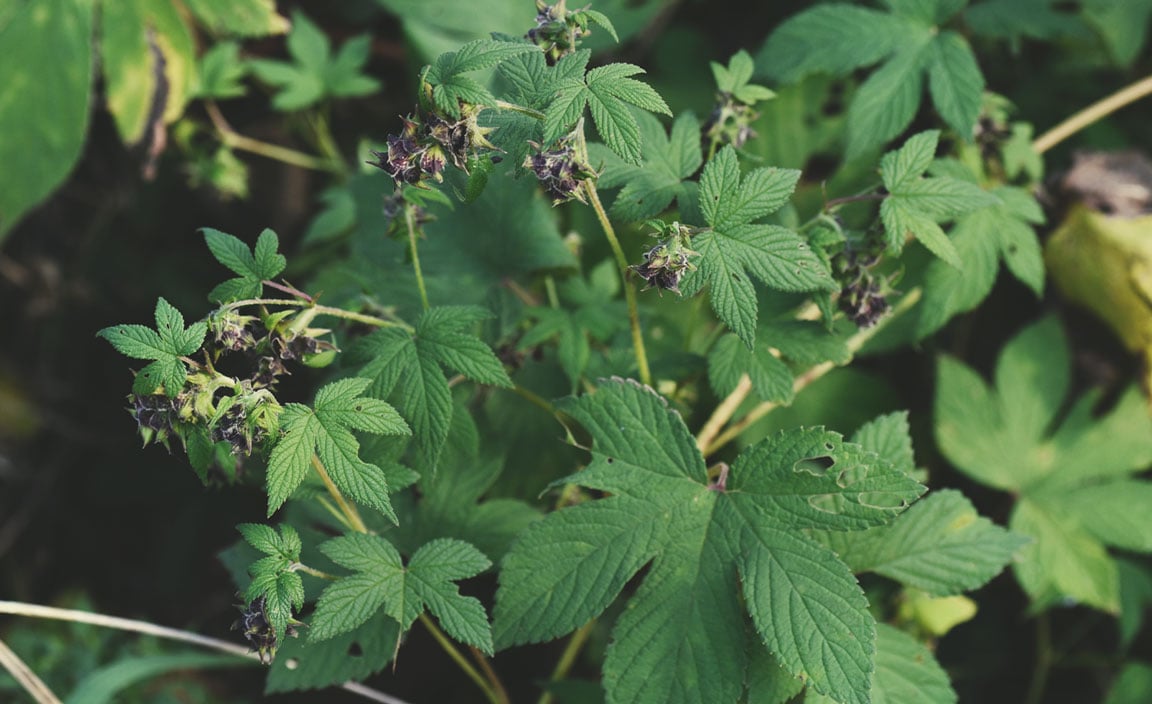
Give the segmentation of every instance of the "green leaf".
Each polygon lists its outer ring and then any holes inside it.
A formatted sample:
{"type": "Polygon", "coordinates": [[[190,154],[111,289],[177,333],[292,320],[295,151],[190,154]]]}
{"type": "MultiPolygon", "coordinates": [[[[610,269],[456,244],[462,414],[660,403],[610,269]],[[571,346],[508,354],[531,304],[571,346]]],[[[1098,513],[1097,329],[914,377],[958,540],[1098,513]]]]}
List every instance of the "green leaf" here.
{"type": "Polygon", "coordinates": [[[945,21],[958,12],[967,4],[969,0],[882,0],[896,14],[911,18],[926,24],[937,24],[945,21]]]}
{"type": "Polygon", "coordinates": [[[1028,538],[1009,532],[978,515],[971,503],[958,491],[942,490],[932,493],[888,525],[857,533],[824,533],[818,538],[844,557],[854,572],[874,572],[934,596],[950,596],[980,587],[999,574],[1021,548],[1031,542],[1028,538]]]}
{"type": "Polygon", "coordinates": [[[653,390],[628,381],[604,381],[595,393],[563,401],[559,408],[582,424],[593,437],[592,461],[584,470],[565,479],[612,496],[562,509],[527,527],[504,560],[493,625],[498,647],[549,639],[575,629],[602,611],[643,566],[649,565],[646,576],[616,624],[604,664],[604,684],[611,702],[737,702],[752,652],[739,600],[706,595],[730,595],[743,583],[745,607],[758,633],[791,675],[804,677],[813,688],[847,702],[866,702],[875,626],[862,593],[849,571],[832,552],[798,533],[799,528],[822,526],[842,530],[882,524],[896,515],[924,489],[879,457],[820,428],[784,432],[743,452],[732,466],[726,485],[709,483],[702,458],[682,420],[653,390]]]}
{"type": "Polygon", "coordinates": [[[570,130],[580,118],[587,105],[600,136],[609,148],[627,162],[639,163],[641,156],[641,141],[638,123],[629,106],[634,106],[650,112],[672,115],[663,99],[648,85],[630,77],[645,72],[640,67],[623,63],[614,63],[592,69],[581,78],[568,78],[558,83],[556,97],[546,109],[544,138],[548,143],[558,139],[570,130]]]}
{"type": "Polygon", "coordinates": [[[286,33],[290,27],[289,20],[276,12],[275,0],[183,0],[200,22],[216,35],[244,37],[259,37],[286,33]]]}
{"type": "Polygon", "coordinates": [[[273,279],[286,268],[286,258],[278,252],[278,238],[271,229],[264,229],[258,238],[254,254],[239,238],[210,228],[202,228],[208,248],[219,262],[240,276],[221,283],[210,292],[209,299],[221,303],[250,298],[259,298],[263,292],[263,281],[273,279]]]}
{"type": "MultiPolygon", "coordinates": [[[[958,700],[947,674],[941,667],[930,649],[906,633],[886,624],[877,624],[876,661],[875,670],[872,675],[871,701],[877,704],[901,704],[906,701],[928,704],[953,704],[958,700]]],[[[803,700],[808,704],[836,704],[836,700],[809,691],[803,700]]]]}
{"type": "Polygon", "coordinates": [[[429,309],[418,319],[414,336],[395,328],[380,330],[361,340],[349,352],[349,361],[364,365],[359,373],[371,381],[371,393],[378,398],[387,398],[396,388],[395,403],[401,414],[411,425],[416,444],[429,471],[435,470],[448,430],[452,413],[451,393],[442,366],[455,370],[478,382],[509,388],[512,383],[499,360],[488,346],[466,329],[491,315],[482,308],[462,306],[442,306],[429,309]]]}
{"type": "Polygon", "coordinates": [[[937,110],[946,123],[965,141],[971,141],[974,124],[979,114],[985,83],[976,58],[966,40],[958,32],[944,31],[931,42],[928,69],[930,94],[937,110]]]}
{"type": "Polygon", "coordinates": [[[134,145],[151,138],[150,132],[156,123],[165,124],[173,122],[180,117],[189,98],[196,91],[195,42],[186,18],[173,3],[142,0],[126,0],[101,7],[101,45],[107,103],[124,144],[134,145]]]}
{"type": "Polygon", "coordinates": [[[901,411],[880,416],[862,426],[853,434],[851,441],[877,454],[898,469],[910,474],[915,470],[915,464],[907,411],[901,411]]]}
{"type": "Polygon", "coordinates": [[[416,323],[416,342],[419,353],[427,356],[479,383],[509,388],[513,385],[502,364],[488,345],[468,333],[467,327],[492,315],[483,309],[458,307],[435,307],[425,312],[416,323]]]}
{"type": "Polygon", "coordinates": [[[275,109],[283,111],[299,111],[332,97],[355,97],[371,94],[380,88],[379,82],[361,73],[368,58],[370,37],[364,35],[350,39],[333,56],[327,35],[301,12],[295,11],[292,17],[292,29],[287,41],[289,54],[294,58],[292,63],[270,60],[249,61],[250,70],[261,80],[280,89],[271,101],[275,109]]]}
{"type": "Polygon", "coordinates": [[[848,111],[847,126],[848,140],[846,158],[852,160],[896,137],[909,126],[920,105],[923,79],[922,74],[927,59],[926,42],[911,40],[905,46],[861,85],[852,101],[848,111]]]}
{"type": "Polygon", "coordinates": [[[265,688],[265,694],[331,687],[350,681],[362,681],[385,667],[397,649],[400,634],[399,623],[380,612],[359,627],[318,643],[312,638],[293,638],[284,640],[270,668],[265,688]]]}
{"type": "Polygon", "coordinates": [[[755,66],[751,56],[745,50],[741,50],[732,56],[727,67],[712,61],[710,65],[720,93],[728,93],[740,101],[749,105],[774,97],[775,93],[765,87],[749,83],[755,70],[755,66]]]}
{"type": "Polygon", "coordinates": [[[491,566],[490,561],[472,546],[461,541],[445,539],[433,541],[420,547],[405,566],[395,548],[381,537],[364,534],[351,534],[328,541],[321,545],[322,552],[339,565],[353,571],[352,575],[338,579],[324,590],[314,612],[309,640],[321,641],[351,630],[361,625],[382,608],[385,613],[400,624],[401,632],[407,631],[418,616],[426,610],[433,614],[448,633],[461,642],[474,646],[490,655],[493,651],[490,628],[484,608],[477,599],[460,595],[454,581],[474,576],[491,566]]]}
{"type": "Polygon", "coordinates": [[[199,72],[200,81],[195,98],[226,99],[244,95],[246,90],[242,83],[243,78],[247,75],[247,66],[240,58],[238,42],[226,41],[215,45],[201,57],[199,72]]]}
{"type": "Polygon", "coordinates": [[[741,179],[735,150],[727,145],[706,165],[700,181],[701,210],[711,229],[693,237],[692,248],[701,255],[695,261],[697,269],[687,274],[681,285],[685,295],[692,295],[708,284],[713,310],[750,348],[754,340],[758,304],[750,276],[773,289],[788,291],[809,291],[833,288],[833,283],[827,269],[798,234],[779,226],[746,224],[780,208],[789,198],[799,175],[795,170],[757,169],[741,179]]]}
{"type": "Polygon", "coordinates": [[[810,73],[823,72],[838,76],[845,75],[857,68],[876,64],[903,46],[913,25],[894,15],[871,9],[843,3],[821,4],[792,16],[772,33],[756,57],[756,64],[764,72],[780,81],[791,83],[810,73]]]}
{"type": "Polygon", "coordinates": [[[1103,704],[1139,704],[1147,699],[1152,690],[1152,667],[1138,662],[1128,662],[1123,667],[1113,684],[1103,704]]]}
{"type": "Polygon", "coordinates": [[[933,218],[916,209],[914,204],[910,204],[904,200],[888,197],[882,202],[880,211],[889,250],[897,254],[902,250],[904,240],[909,236],[913,236],[935,255],[957,269],[962,268],[962,261],[956,247],[933,218]]]}
{"type": "Polygon", "coordinates": [[[794,378],[790,369],[763,344],[748,348],[734,335],[726,335],[717,341],[708,358],[708,368],[709,380],[716,394],[721,397],[728,395],[735,388],[742,374],[748,374],[756,397],[763,401],[790,403],[794,395],[793,386],[794,378]]]}
{"type": "Polygon", "coordinates": [[[300,404],[286,404],[280,420],[283,435],[273,448],[267,469],[268,511],[269,517],[291,495],[311,470],[320,471],[315,465],[316,459],[325,468],[337,488],[357,502],[379,510],[394,521],[396,520],[388,495],[388,485],[382,468],[359,459],[359,444],[350,431],[358,430],[379,434],[406,435],[412,432],[394,408],[380,400],[360,396],[373,381],[365,378],[349,378],[326,385],[317,393],[314,410],[300,404]]]}
{"type": "Polygon", "coordinates": [[[242,659],[230,654],[222,655],[203,653],[182,653],[157,655],[131,656],[93,671],[78,682],[65,700],[65,704],[102,704],[115,701],[123,691],[139,683],[170,673],[189,670],[197,671],[219,668],[250,667],[258,664],[255,660],[242,659]]]}
{"type": "Polygon", "coordinates": [[[940,134],[936,131],[928,131],[909,138],[903,147],[884,156],[881,163],[881,174],[889,195],[882,203],[880,212],[889,249],[893,253],[901,252],[907,235],[913,235],[932,252],[957,269],[963,267],[963,261],[957,248],[937,223],[1000,203],[999,199],[971,182],[949,177],[920,178],[931,162],[940,134]]]}
{"type": "Polygon", "coordinates": [[[1116,64],[1126,68],[1135,61],[1146,44],[1149,20],[1152,16],[1152,3],[1148,0],[1131,0],[1127,2],[1116,2],[1112,0],[1092,0],[1085,2],[1082,10],[1085,18],[1093,25],[1116,64]]]}
{"type": "Polygon", "coordinates": [[[64,181],[79,159],[87,134],[93,67],[93,0],[47,0],[39,3],[7,3],[8,24],[0,26],[0,85],[4,86],[6,98],[0,102],[0,132],[6,136],[0,142],[0,160],[20,168],[6,169],[0,184],[0,242],[28,211],[47,198],[64,181]]]}
{"type": "Polygon", "coordinates": [[[1019,46],[1021,38],[1048,39],[1077,34],[1082,25],[1073,14],[1060,11],[1056,6],[1059,0],[986,0],[969,7],[964,11],[964,21],[978,36],[990,38],[1008,38],[1014,47],[1019,46]]]}
{"type": "Polygon", "coordinates": [[[589,145],[593,165],[603,170],[597,182],[598,187],[605,189],[623,185],[611,206],[611,213],[620,220],[632,222],[644,220],[658,215],[668,208],[674,199],[686,197],[687,189],[684,180],[690,178],[699,168],[702,162],[700,130],[699,123],[691,113],[683,113],[674,121],[669,136],[657,118],[648,113],[635,111],[641,142],[642,159],[639,165],[630,164],[613,152],[598,145],[589,145]]]}
{"type": "Polygon", "coordinates": [[[497,41],[490,39],[481,39],[466,44],[458,50],[441,54],[429,68],[423,79],[432,87],[432,98],[439,109],[454,117],[460,117],[460,102],[494,107],[496,100],[480,83],[461,74],[492,67],[516,56],[533,53],[541,53],[539,47],[529,43],[497,41]]]}
{"type": "Polygon", "coordinates": [[[1015,570],[1019,581],[1039,608],[1069,598],[1108,611],[1116,612],[1119,603],[1116,566],[1103,545],[1111,544],[1142,552],[1152,551],[1151,532],[1138,505],[1149,498],[1147,483],[1129,477],[1152,463],[1152,421],[1138,392],[1126,392],[1108,413],[1097,416],[1092,412],[1098,398],[1092,393],[1077,401],[1065,415],[1057,416],[1070,386],[1068,346],[1057,322],[1048,318],[1024,330],[1005,347],[997,364],[995,389],[990,389],[976,373],[958,362],[945,358],[940,360],[936,408],[936,438],[943,454],[964,473],[983,483],[1015,493],[1019,498],[1011,523],[1012,530],[1033,539],[1021,552],[1015,570]]]}
{"type": "Polygon", "coordinates": [[[157,360],[139,372],[133,385],[133,392],[139,395],[153,394],[161,385],[170,398],[174,398],[183,387],[187,376],[187,368],[181,357],[193,354],[199,349],[207,333],[207,323],[197,322],[185,329],[183,316],[163,298],[159,298],[155,310],[156,331],[137,325],[119,325],[102,329],[96,334],[107,340],[118,351],[131,358],[157,360]]]}

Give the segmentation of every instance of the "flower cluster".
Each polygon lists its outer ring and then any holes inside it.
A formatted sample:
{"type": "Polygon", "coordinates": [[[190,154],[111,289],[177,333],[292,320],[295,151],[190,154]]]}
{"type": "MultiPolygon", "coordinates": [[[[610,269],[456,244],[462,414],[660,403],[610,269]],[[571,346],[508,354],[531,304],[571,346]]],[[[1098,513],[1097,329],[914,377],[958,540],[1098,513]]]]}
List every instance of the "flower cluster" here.
{"type": "Polygon", "coordinates": [[[694,230],[677,222],[666,224],[653,222],[661,231],[669,236],[645,252],[643,256],[644,263],[628,267],[646,281],[645,289],[655,288],[659,291],[668,290],[680,295],[679,284],[685,272],[696,269],[690,258],[699,254],[688,247],[694,230]]]}
{"type": "Polygon", "coordinates": [[[717,103],[703,127],[703,138],[706,143],[721,144],[730,144],[738,148],[757,136],[751,125],[759,116],[750,104],[744,103],[730,93],[724,91],[718,95],[717,103]]]}
{"type": "Polygon", "coordinates": [[[374,160],[367,162],[389,174],[399,184],[422,185],[426,180],[443,181],[442,172],[449,160],[457,168],[466,171],[469,159],[474,158],[480,149],[496,149],[486,138],[493,128],[480,127],[477,117],[482,110],[480,106],[465,104],[461,106],[461,118],[450,120],[436,113],[423,114],[418,108],[416,116],[403,118],[404,128],[400,134],[387,136],[387,152],[373,151],[374,160]]]}
{"type": "Polygon", "coordinates": [[[536,0],[537,13],[536,18],[536,26],[529,30],[525,36],[531,42],[542,48],[547,62],[551,65],[564,56],[572,53],[577,49],[580,40],[591,34],[579,12],[567,12],[565,0],[561,0],[554,5],[549,5],[541,0],[536,0]]]}
{"type": "Polygon", "coordinates": [[[841,283],[840,307],[858,328],[869,328],[876,324],[890,308],[886,295],[892,291],[891,283],[888,277],[877,274],[874,270],[882,258],[876,254],[856,252],[849,250],[840,254],[835,260],[835,271],[837,280],[841,283]]]}
{"type": "Polygon", "coordinates": [[[574,199],[585,202],[585,198],[581,188],[584,181],[595,177],[596,173],[578,155],[568,139],[562,139],[551,149],[546,149],[534,142],[529,142],[536,150],[526,158],[523,165],[534,173],[555,205],[574,199]]]}
{"type": "MultiPolygon", "coordinates": [[[[270,622],[267,616],[264,597],[260,597],[246,606],[238,606],[242,613],[241,618],[233,624],[233,630],[242,630],[244,636],[258,656],[262,664],[269,664],[272,660],[279,647],[281,639],[270,622]]],[[[284,637],[296,637],[298,633],[298,627],[305,624],[292,618],[285,629],[284,637]]]]}

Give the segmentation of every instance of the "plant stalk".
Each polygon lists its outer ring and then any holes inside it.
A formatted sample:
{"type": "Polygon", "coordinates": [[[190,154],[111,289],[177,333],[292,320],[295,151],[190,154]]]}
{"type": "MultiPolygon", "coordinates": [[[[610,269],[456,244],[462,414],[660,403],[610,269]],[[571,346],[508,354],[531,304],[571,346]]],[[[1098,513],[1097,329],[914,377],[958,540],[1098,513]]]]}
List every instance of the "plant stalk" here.
{"type": "MultiPolygon", "coordinates": [[[[922,294],[921,289],[916,288],[909,291],[894,307],[885,319],[873,327],[859,331],[846,341],[846,346],[852,356],[856,353],[889,322],[913,307],[920,299],[922,294]]],[[[702,454],[706,457],[712,454],[744,432],[749,427],[764,416],[779,407],[780,403],[768,401],[760,404],[718,436],[702,450],[702,454]]],[[[829,360],[814,366],[794,379],[793,389],[796,394],[838,366],[829,360]]]]}
{"type": "MultiPolygon", "coordinates": [[[[556,682],[561,680],[566,676],[573,666],[579,653],[587,641],[596,623],[594,618],[572,634],[550,678],[550,682],[556,682]]],[[[551,704],[553,700],[551,692],[545,691],[538,700],[538,704],[551,704]]]]}
{"type": "Polygon", "coordinates": [[[405,205],[405,220],[408,233],[409,244],[413,267],[422,304],[423,310],[427,311],[430,307],[419,258],[416,234],[416,227],[413,209],[410,205],[405,205]]]}
{"type": "Polygon", "coordinates": [[[424,612],[418,618],[441,647],[473,681],[484,693],[490,704],[508,704],[507,700],[501,700],[496,690],[489,683],[468,661],[459,651],[452,642],[424,612]]]}
{"type": "Polygon", "coordinates": [[[696,437],[696,443],[702,454],[706,450],[720,432],[723,427],[732,417],[751,391],[752,385],[750,377],[746,372],[740,377],[736,386],[733,390],[716,408],[696,437]]]}
{"type": "Polygon", "coordinates": [[[1037,153],[1042,154],[1076,133],[1124,107],[1152,93],[1152,75],[1131,84],[1072,115],[1033,141],[1032,147],[1037,153]]]}
{"type": "Polygon", "coordinates": [[[231,148],[255,154],[291,165],[312,170],[343,174],[345,170],[342,164],[313,156],[285,147],[260,141],[240,134],[227,122],[214,102],[206,101],[205,108],[223,144],[231,148]]]}
{"type": "Polygon", "coordinates": [[[51,690],[4,641],[0,639],[0,666],[3,666],[16,681],[33,699],[38,704],[62,704],[60,700],[51,690]]]}
{"type": "Polygon", "coordinates": [[[640,380],[644,385],[652,386],[652,381],[640,321],[636,293],[628,276],[629,267],[628,262],[594,185],[591,181],[583,181],[585,190],[613,252],[621,275],[623,288],[628,309],[633,344],[640,380]]]}
{"type": "Polygon", "coordinates": [[[314,453],[311,458],[313,467],[324,484],[329,493],[347,519],[350,526],[358,532],[368,533],[367,527],[354,505],[350,504],[335,485],[319,457],[314,453]]]}

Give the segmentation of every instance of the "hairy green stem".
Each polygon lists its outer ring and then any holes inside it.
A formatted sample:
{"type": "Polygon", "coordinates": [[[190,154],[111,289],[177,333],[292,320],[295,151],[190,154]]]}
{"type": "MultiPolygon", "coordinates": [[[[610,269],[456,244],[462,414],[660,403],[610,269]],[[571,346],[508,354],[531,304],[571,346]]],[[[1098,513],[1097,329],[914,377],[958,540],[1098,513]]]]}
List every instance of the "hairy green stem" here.
{"type": "Polygon", "coordinates": [[[301,572],[329,581],[334,581],[339,578],[335,576],[308,566],[302,563],[297,562],[289,566],[288,570],[292,572],[301,572]]]}
{"type": "MultiPolygon", "coordinates": [[[[870,328],[860,330],[847,340],[845,345],[851,356],[857,352],[871,339],[892,320],[898,317],[913,307],[921,298],[921,289],[915,288],[905,294],[886,317],[876,325],[870,328]]],[[[747,428],[778,407],[780,403],[768,401],[757,405],[746,415],[727,429],[701,450],[705,457],[709,456],[743,433],[747,428]]],[[[838,366],[830,360],[814,366],[795,378],[793,385],[793,390],[796,394],[838,366]]]]}
{"type": "Polygon", "coordinates": [[[621,275],[623,288],[628,309],[633,344],[640,380],[644,385],[652,386],[652,381],[640,321],[636,292],[628,276],[629,268],[627,259],[599,197],[594,184],[590,181],[584,181],[585,190],[613,252],[621,275]]]}
{"type": "MultiPolygon", "coordinates": [[[[562,680],[572,668],[580,651],[586,643],[596,623],[594,618],[572,634],[558,662],[551,675],[550,682],[556,682],[562,680]]],[[[553,700],[551,692],[545,691],[538,700],[538,704],[550,704],[553,700]]]]}
{"type": "Polygon", "coordinates": [[[484,693],[489,702],[493,704],[507,704],[506,700],[502,701],[496,691],[459,651],[452,642],[424,612],[418,618],[442,648],[484,693]]]}
{"type": "Polygon", "coordinates": [[[398,321],[393,321],[373,316],[324,305],[317,305],[310,301],[290,299],[257,299],[245,299],[229,303],[221,307],[221,310],[234,310],[253,305],[310,308],[315,311],[314,315],[324,315],[361,323],[375,327],[397,327],[411,333],[415,330],[405,323],[398,321]]]}
{"type": "MultiPolygon", "coordinates": [[[[258,654],[238,644],[197,634],[192,632],[160,626],[148,622],[109,616],[90,612],[52,607],[11,601],[0,601],[0,613],[37,618],[60,620],[77,623],[83,623],[137,633],[191,644],[258,661],[258,654]]],[[[345,690],[384,704],[407,704],[405,701],[355,683],[348,683],[340,686],[345,690]]]]}
{"type": "Polygon", "coordinates": [[[502,110],[506,110],[523,114],[538,120],[543,120],[545,116],[543,112],[513,103],[502,100],[497,100],[495,107],[502,110]]]}
{"type": "Polygon", "coordinates": [[[416,233],[417,233],[414,211],[411,205],[405,204],[405,219],[408,235],[409,244],[413,267],[422,304],[423,310],[427,311],[430,307],[426,289],[419,258],[416,233]]]}

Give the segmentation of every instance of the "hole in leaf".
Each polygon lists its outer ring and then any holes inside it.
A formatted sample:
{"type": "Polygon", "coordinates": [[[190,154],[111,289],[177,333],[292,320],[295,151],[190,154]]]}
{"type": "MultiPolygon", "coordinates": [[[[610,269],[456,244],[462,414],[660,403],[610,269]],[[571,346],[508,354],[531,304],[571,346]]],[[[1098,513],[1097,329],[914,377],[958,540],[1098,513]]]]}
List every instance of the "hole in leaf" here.
{"type": "Polygon", "coordinates": [[[357,404],[354,408],[355,411],[359,412],[363,411],[363,407],[362,404],[357,404]]]}
{"type": "Polygon", "coordinates": [[[363,649],[359,643],[354,640],[349,646],[347,650],[348,656],[353,657],[362,657],[364,653],[363,649]]]}
{"type": "Polygon", "coordinates": [[[610,457],[606,458],[606,463],[610,464],[614,463],[614,458],[610,457]]]}
{"type": "Polygon", "coordinates": [[[731,274],[731,275],[733,279],[738,281],[742,279],[741,278],[738,274],[734,273],[731,274]]]}
{"type": "Polygon", "coordinates": [[[793,471],[797,473],[806,472],[815,476],[824,476],[831,467],[836,463],[832,457],[824,456],[800,459],[793,466],[793,471]]]}
{"type": "Polygon", "coordinates": [[[285,668],[289,670],[296,670],[299,666],[299,660],[296,658],[289,658],[285,663],[285,668]]]}

